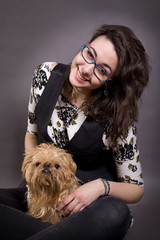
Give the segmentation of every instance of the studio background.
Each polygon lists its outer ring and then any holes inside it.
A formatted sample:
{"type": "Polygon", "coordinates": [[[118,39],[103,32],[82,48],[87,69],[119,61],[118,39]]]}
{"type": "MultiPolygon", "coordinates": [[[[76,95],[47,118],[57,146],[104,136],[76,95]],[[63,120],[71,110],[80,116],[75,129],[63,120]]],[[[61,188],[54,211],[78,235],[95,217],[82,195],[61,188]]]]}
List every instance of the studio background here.
{"type": "Polygon", "coordinates": [[[27,110],[28,100],[32,77],[35,68],[44,61],[54,61],[66,63],[70,62],[83,44],[87,42],[96,28],[104,23],[125,25],[131,28],[142,42],[149,56],[152,69],[150,77],[150,82],[143,95],[142,100],[139,105],[140,109],[138,128],[138,139],[145,183],[145,193],[143,198],[137,205],[130,205],[135,219],[135,224],[130,230],[125,239],[130,240],[152,240],[160,240],[160,226],[159,222],[160,216],[160,197],[159,170],[160,166],[159,157],[160,140],[159,139],[160,129],[159,125],[160,119],[159,95],[160,89],[160,52],[159,47],[160,29],[159,25],[160,17],[160,4],[158,0],[98,0],[36,0],[0,0],[0,118],[1,122],[0,127],[0,188],[6,188],[15,187],[21,182],[21,166],[23,158],[24,146],[24,139],[27,123],[27,110]]]}

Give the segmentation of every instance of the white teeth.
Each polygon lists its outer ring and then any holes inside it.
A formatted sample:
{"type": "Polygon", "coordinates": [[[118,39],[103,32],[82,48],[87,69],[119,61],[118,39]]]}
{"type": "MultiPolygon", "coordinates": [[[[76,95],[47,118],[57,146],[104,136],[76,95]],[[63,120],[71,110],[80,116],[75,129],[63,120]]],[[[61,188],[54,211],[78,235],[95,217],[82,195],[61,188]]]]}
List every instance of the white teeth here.
{"type": "Polygon", "coordinates": [[[85,79],[80,75],[79,71],[77,71],[78,73],[79,78],[83,80],[84,81],[89,81],[85,79]]]}

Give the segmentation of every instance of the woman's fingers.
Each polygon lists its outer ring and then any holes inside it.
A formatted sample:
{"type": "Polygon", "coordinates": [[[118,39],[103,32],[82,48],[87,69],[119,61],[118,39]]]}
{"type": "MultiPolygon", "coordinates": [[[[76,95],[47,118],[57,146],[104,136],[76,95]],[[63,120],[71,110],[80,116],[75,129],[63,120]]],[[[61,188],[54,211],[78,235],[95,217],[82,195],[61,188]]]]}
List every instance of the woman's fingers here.
{"type": "Polygon", "coordinates": [[[55,210],[60,211],[65,207],[71,202],[72,202],[74,198],[71,194],[66,198],[65,198],[57,208],[57,209],[55,210]]]}
{"type": "Polygon", "coordinates": [[[80,200],[76,198],[74,198],[71,196],[68,197],[62,201],[62,203],[58,206],[57,211],[61,211],[64,208],[65,209],[63,214],[64,216],[68,216],[69,215],[77,212],[81,210],[85,207],[82,202],[78,201],[80,200]]]}
{"type": "Polygon", "coordinates": [[[72,211],[70,214],[72,215],[73,214],[77,212],[81,211],[86,207],[81,204],[78,204],[72,211]]]}
{"type": "Polygon", "coordinates": [[[79,211],[83,209],[84,207],[89,205],[89,204],[95,200],[100,196],[101,196],[103,191],[104,191],[104,187],[101,181],[102,180],[97,179],[87,183],[81,186],[73,192],[67,197],[63,200],[61,204],[57,207],[57,211],[62,211],[60,210],[64,209],[64,215],[67,216],[74,213],[79,211]]]}

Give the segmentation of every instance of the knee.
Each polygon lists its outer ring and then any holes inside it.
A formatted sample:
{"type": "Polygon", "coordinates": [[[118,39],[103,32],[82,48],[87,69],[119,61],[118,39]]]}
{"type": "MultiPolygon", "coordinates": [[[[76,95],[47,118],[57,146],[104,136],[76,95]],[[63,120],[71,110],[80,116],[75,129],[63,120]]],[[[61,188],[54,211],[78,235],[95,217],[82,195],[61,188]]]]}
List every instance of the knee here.
{"type": "MultiPolygon", "coordinates": [[[[129,209],[126,203],[125,203],[119,199],[113,197],[110,197],[106,198],[106,203],[104,203],[104,208],[106,205],[107,215],[106,217],[109,219],[110,222],[108,226],[106,224],[106,227],[107,229],[109,225],[109,234],[111,237],[111,239],[121,239],[124,237],[128,230],[131,222],[132,217],[129,209]]],[[[104,200],[105,202],[105,199],[104,200]]]]}
{"type": "Polygon", "coordinates": [[[111,237],[107,239],[119,239],[123,237],[127,231],[130,225],[131,219],[132,218],[128,207],[124,202],[119,199],[112,197],[108,196],[110,197],[103,197],[97,200],[97,202],[94,207],[95,207],[94,211],[95,215],[94,217],[97,219],[97,223],[101,224],[101,226],[106,234],[106,235],[111,237]]]}
{"type": "Polygon", "coordinates": [[[95,210],[95,214],[97,211],[97,215],[100,215],[102,218],[102,214],[104,218],[105,221],[105,218],[110,219],[111,222],[115,223],[122,222],[131,217],[129,208],[128,207],[126,203],[125,203],[121,200],[117,198],[109,196],[110,197],[102,197],[97,200],[94,205],[96,212],[95,210]]]}
{"type": "Polygon", "coordinates": [[[107,210],[107,215],[109,218],[112,224],[112,225],[119,226],[123,225],[131,220],[131,216],[130,211],[128,207],[124,202],[119,199],[112,197],[108,197],[108,199],[106,199],[106,204],[105,202],[104,207],[107,206],[106,208],[107,210]]]}

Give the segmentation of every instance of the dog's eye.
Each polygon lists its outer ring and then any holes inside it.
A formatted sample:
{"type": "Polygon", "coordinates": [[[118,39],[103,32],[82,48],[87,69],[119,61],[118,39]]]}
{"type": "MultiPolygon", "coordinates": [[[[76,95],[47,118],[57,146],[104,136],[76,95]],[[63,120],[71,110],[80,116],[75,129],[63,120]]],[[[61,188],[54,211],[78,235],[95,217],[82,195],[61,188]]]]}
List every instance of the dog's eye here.
{"type": "Polygon", "coordinates": [[[59,164],[54,164],[54,166],[57,170],[60,166],[59,164]]]}
{"type": "Polygon", "coordinates": [[[40,164],[40,162],[38,162],[34,164],[36,165],[34,166],[38,167],[40,164]]]}

